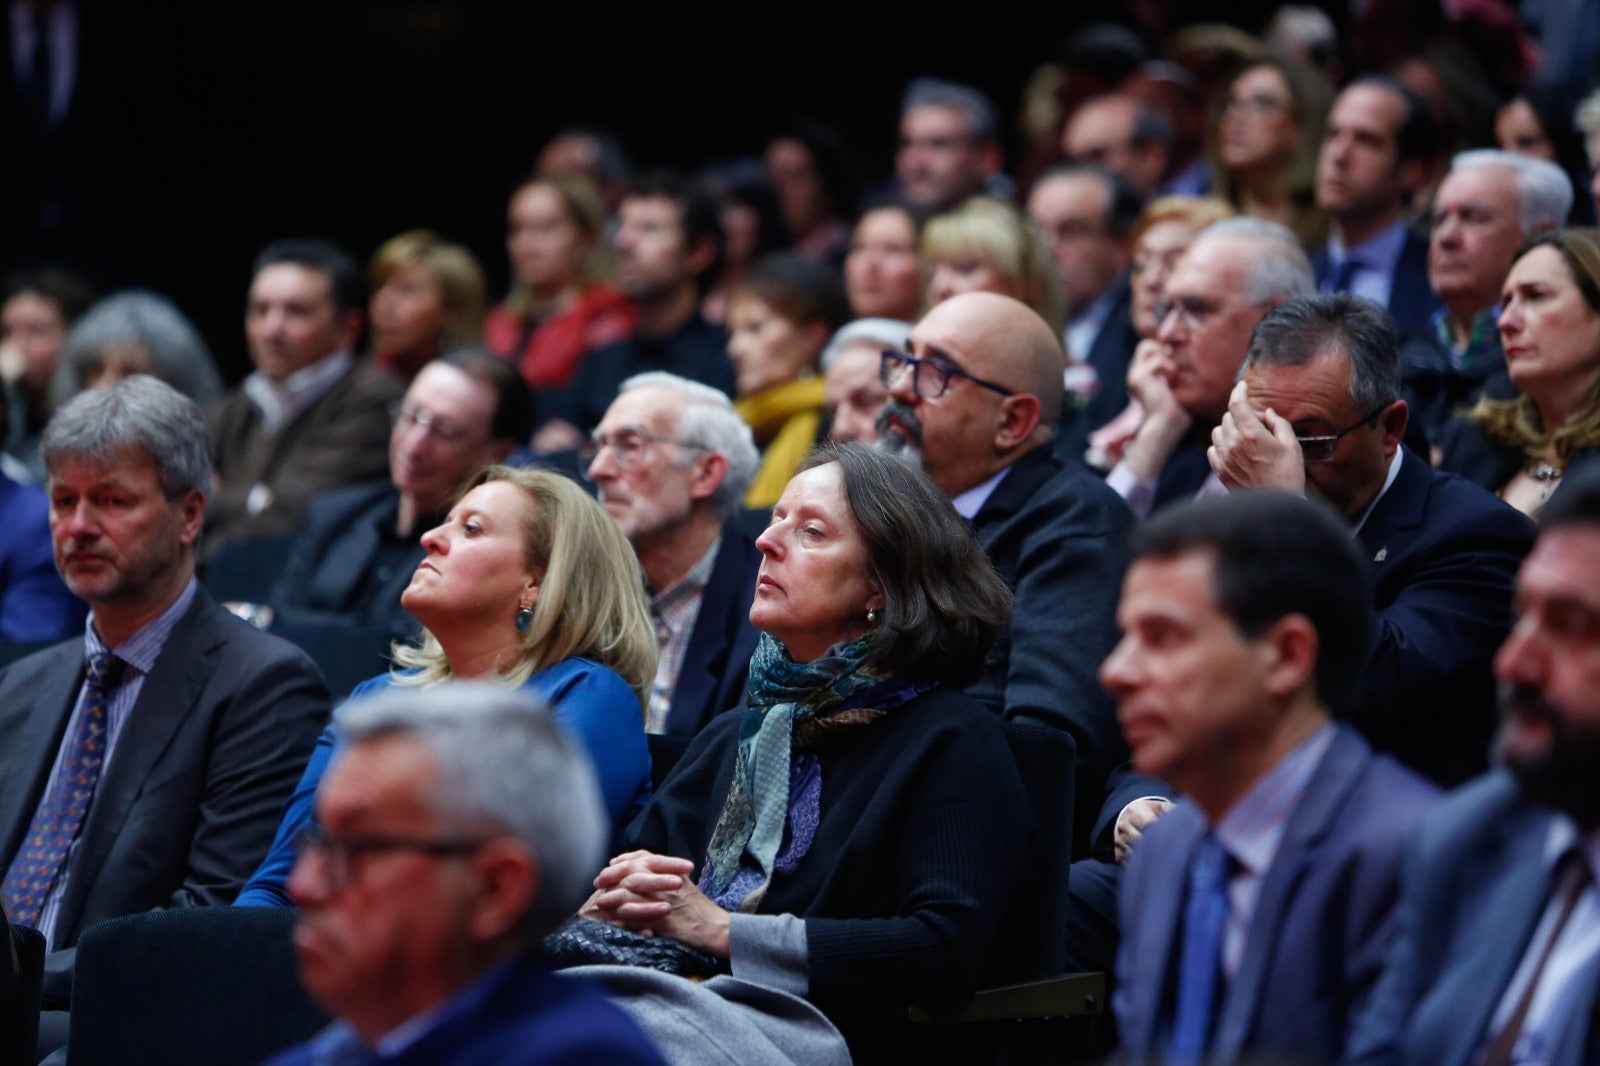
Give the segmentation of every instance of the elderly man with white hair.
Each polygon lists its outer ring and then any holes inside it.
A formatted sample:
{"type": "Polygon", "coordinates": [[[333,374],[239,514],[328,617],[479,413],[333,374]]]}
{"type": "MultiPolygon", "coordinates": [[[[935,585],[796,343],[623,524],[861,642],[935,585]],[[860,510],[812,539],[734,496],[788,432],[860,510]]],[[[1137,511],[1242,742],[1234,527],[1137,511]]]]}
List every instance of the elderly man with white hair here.
{"type": "Polygon", "coordinates": [[[757,635],[747,618],[761,557],[751,541],[735,528],[745,493],[760,460],[749,428],[720,390],[657,370],[625,379],[584,451],[584,471],[597,487],[600,500],[635,549],[644,575],[660,642],[658,667],[647,709],[646,730],[690,737],[712,718],[740,702],[757,635]]]}
{"type": "Polygon", "coordinates": [[[1144,420],[1106,480],[1141,518],[1162,504],[1220,489],[1205,457],[1212,429],[1221,422],[1255,325],[1270,309],[1287,300],[1312,294],[1316,287],[1312,267],[1292,232],[1282,225],[1253,218],[1235,218],[1216,223],[1202,231],[1175,266],[1165,288],[1165,301],[1158,309],[1157,347],[1136,358],[1128,377],[1129,392],[1145,410],[1144,420]]]}
{"type": "Polygon", "coordinates": [[[1430,440],[1436,440],[1457,410],[1471,406],[1482,394],[1503,395],[1511,391],[1496,323],[1501,288],[1520,247],[1529,238],[1560,227],[1570,212],[1574,193],[1568,175],[1553,163],[1498,150],[1477,150],[1458,154],[1435,196],[1428,262],[1429,283],[1442,305],[1428,328],[1406,341],[1400,352],[1404,393],[1413,418],[1430,440]]]}
{"type": "Polygon", "coordinates": [[[872,444],[877,441],[876,419],[888,399],[888,391],[880,379],[881,352],[887,349],[905,350],[912,330],[910,323],[887,318],[861,318],[846,324],[835,334],[821,354],[821,362],[826,378],[824,406],[829,418],[829,437],[832,442],[872,444]]]}

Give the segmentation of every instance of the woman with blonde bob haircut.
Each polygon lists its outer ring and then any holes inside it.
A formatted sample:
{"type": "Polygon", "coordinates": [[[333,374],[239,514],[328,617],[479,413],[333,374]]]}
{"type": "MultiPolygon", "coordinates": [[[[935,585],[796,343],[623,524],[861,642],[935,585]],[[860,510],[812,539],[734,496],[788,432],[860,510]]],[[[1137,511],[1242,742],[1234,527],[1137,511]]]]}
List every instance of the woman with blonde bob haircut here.
{"type": "MultiPolygon", "coordinates": [[[[491,466],[473,476],[443,524],[422,536],[426,556],[403,595],[402,604],[425,628],[420,647],[395,644],[396,670],[361,683],[350,695],[353,702],[395,686],[428,686],[459,680],[481,680],[530,690],[549,702],[557,719],[584,744],[594,764],[616,838],[650,798],[650,760],[643,732],[643,711],[656,670],[657,642],[634,552],[611,516],[574,482],[550,471],[491,466]]],[[[285,889],[298,835],[312,821],[315,791],[339,741],[337,711],[286,809],[270,853],[237,899],[240,905],[290,905],[285,889]]]]}
{"type": "Polygon", "coordinates": [[[368,266],[369,310],[374,358],[383,366],[408,379],[444,351],[478,342],[486,295],[483,269],[469,250],[427,229],[412,229],[389,239],[373,254],[368,266]]]}
{"type": "Polygon", "coordinates": [[[955,209],[930,220],[923,230],[921,252],[929,308],[951,296],[974,291],[992,292],[1018,299],[1040,314],[1059,336],[1065,325],[1065,308],[1059,277],[1053,257],[1034,225],[1009,204],[992,198],[974,197],[955,209]]]}

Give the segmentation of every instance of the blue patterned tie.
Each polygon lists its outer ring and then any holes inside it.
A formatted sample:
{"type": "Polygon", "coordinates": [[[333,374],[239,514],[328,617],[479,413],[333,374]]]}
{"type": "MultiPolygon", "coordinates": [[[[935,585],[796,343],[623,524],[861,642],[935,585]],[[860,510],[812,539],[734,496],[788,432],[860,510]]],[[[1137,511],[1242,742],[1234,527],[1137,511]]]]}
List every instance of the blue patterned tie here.
{"type": "Polygon", "coordinates": [[[1325,284],[1323,291],[1330,293],[1340,293],[1349,292],[1355,275],[1361,266],[1360,262],[1352,257],[1346,257],[1340,261],[1325,284]]]}
{"type": "Polygon", "coordinates": [[[1224,937],[1229,910],[1227,894],[1230,860],[1226,850],[1210,833],[1201,842],[1190,867],[1179,970],[1176,1013],[1168,1062],[1172,1066],[1192,1066],[1205,1061],[1220,980],[1224,937]]]}
{"type": "Polygon", "coordinates": [[[89,657],[83,709],[74,726],[62,771],[41,803],[0,889],[11,922],[30,927],[37,927],[45,902],[61,871],[94,793],[105,753],[110,692],[116,687],[115,668],[121,662],[104,650],[89,657]]]}

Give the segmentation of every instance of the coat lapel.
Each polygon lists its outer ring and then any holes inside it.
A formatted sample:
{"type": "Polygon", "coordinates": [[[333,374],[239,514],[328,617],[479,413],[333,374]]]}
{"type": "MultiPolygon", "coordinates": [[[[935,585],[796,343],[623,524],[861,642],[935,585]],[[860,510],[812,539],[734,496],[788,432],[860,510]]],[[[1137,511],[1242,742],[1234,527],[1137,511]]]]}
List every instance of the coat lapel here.
{"type": "Polygon", "coordinates": [[[7,862],[17,851],[40,802],[84,676],[83,645],[81,638],[43,653],[51,658],[33,671],[25,661],[6,672],[17,679],[9,695],[27,707],[0,720],[0,811],[0,853],[7,862]]]}
{"type": "Polygon", "coordinates": [[[1148,1030],[1144,1035],[1146,1053],[1155,1056],[1159,1042],[1169,1037],[1171,1018],[1167,1008],[1169,990],[1175,987],[1183,933],[1183,916],[1189,867],[1206,827],[1195,809],[1181,804],[1163,819],[1170,821],[1169,836],[1162,841],[1161,854],[1171,860],[1160,869],[1145,872],[1149,888],[1138,901],[1136,920],[1132,932],[1137,957],[1149,962],[1139,970],[1148,977],[1131,990],[1138,1002],[1131,1015],[1148,1020],[1148,1030]]]}
{"type": "Polygon", "coordinates": [[[97,787],[80,839],[57,921],[56,939],[65,943],[74,932],[89,888],[94,885],[123,825],[151,775],[194,706],[209,670],[209,661],[215,649],[226,640],[225,627],[208,617],[211,611],[221,611],[203,590],[197,590],[189,610],[174,628],[146,679],[121,731],[110,762],[97,787]]]}
{"type": "Polygon", "coordinates": [[[1261,884],[1247,933],[1239,971],[1229,985],[1213,1045],[1216,1056],[1223,1059],[1239,1058],[1249,1039],[1266,993],[1271,966],[1298,889],[1317,852],[1370,763],[1371,755],[1364,742],[1340,726],[1289,820],[1276,855],[1261,884]]]}
{"type": "Polygon", "coordinates": [[[1460,884],[1482,884],[1488,886],[1482,897],[1462,913],[1471,915],[1453,942],[1465,949],[1442,970],[1451,991],[1441,993],[1441,1000],[1454,1004],[1452,1027],[1440,1063],[1471,1063],[1493,1013],[1520,962],[1546,904],[1549,885],[1543,855],[1552,814],[1531,806],[1519,817],[1500,819],[1492,831],[1500,836],[1495,846],[1482,849],[1458,876],[1460,884]]]}

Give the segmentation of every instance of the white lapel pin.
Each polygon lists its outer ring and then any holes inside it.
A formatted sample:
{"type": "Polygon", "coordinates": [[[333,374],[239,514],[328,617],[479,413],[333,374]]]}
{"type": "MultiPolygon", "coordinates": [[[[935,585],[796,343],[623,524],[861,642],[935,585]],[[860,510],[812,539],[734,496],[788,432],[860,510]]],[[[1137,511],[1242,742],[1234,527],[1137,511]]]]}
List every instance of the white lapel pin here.
{"type": "Polygon", "coordinates": [[[1387,548],[1383,547],[1378,550],[1374,557],[1374,562],[1380,563],[1386,560],[1387,554],[1387,548]]]}

